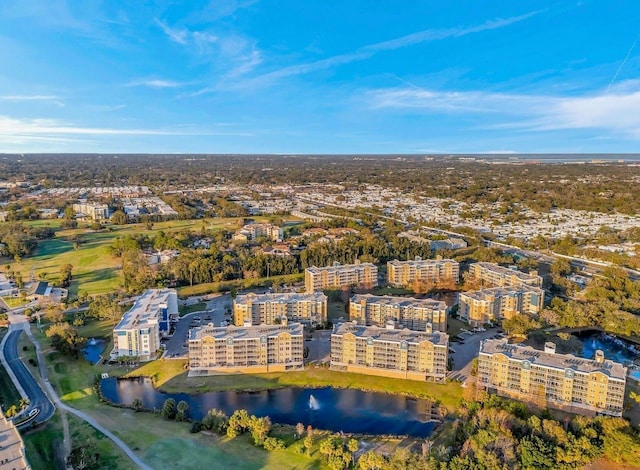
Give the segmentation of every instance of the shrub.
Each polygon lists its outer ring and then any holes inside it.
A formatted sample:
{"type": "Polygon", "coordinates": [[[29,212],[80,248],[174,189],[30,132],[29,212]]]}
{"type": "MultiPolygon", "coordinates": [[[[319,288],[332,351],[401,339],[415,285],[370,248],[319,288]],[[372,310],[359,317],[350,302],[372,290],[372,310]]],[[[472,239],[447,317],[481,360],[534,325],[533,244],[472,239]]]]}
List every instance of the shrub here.
{"type": "Polygon", "coordinates": [[[264,439],[263,446],[266,451],[280,450],[285,448],[285,444],[283,440],[275,437],[267,437],[264,439]]]}

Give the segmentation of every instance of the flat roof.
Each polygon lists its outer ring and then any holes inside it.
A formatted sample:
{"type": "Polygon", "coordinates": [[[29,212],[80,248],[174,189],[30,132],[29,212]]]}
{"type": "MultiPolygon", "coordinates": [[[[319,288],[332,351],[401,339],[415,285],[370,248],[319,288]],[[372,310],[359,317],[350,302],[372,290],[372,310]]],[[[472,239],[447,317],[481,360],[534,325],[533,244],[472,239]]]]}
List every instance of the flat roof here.
{"type": "Polygon", "coordinates": [[[323,302],[327,300],[327,296],[321,292],[305,293],[268,293],[262,294],[250,293],[242,295],[238,295],[235,300],[235,303],[240,304],[244,304],[248,302],[259,303],[283,303],[306,302],[312,301],[319,302],[323,302]]]}
{"type": "Polygon", "coordinates": [[[420,343],[424,341],[429,341],[436,345],[443,346],[447,346],[449,342],[449,335],[438,332],[430,333],[414,331],[407,329],[392,329],[382,328],[375,326],[363,326],[350,323],[339,323],[333,327],[332,336],[337,335],[341,336],[347,333],[351,333],[357,337],[366,338],[371,338],[375,341],[394,342],[420,343]]]}
{"type": "Polygon", "coordinates": [[[395,266],[410,265],[432,265],[449,264],[453,263],[454,264],[459,265],[459,263],[452,259],[442,259],[438,260],[432,259],[418,259],[402,261],[395,259],[387,263],[395,266]]]}
{"type": "Polygon", "coordinates": [[[20,434],[12,422],[6,419],[0,409],[0,469],[24,470],[30,468],[26,459],[24,448],[24,444],[20,434]]]}
{"type": "Polygon", "coordinates": [[[594,360],[582,358],[569,354],[548,353],[529,346],[524,346],[513,344],[508,344],[507,339],[485,339],[480,344],[480,354],[489,354],[491,355],[501,353],[517,361],[528,361],[533,365],[539,365],[556,369],[561,370],[571,369],[577,372],[588,374],[594,372],[601,372],[610,377],[621,380],[625,380],[626,376],[627,368],[621,364],[607,359],[602,363],[598,363],[594,360]]]}
{"type": "Polygon", "coordinates": [[[445,302],[427,298],[425,299],[417,299],[412,297],[384,296],[377,296],[370,294],[357,294],[351,297],[350,302],[358,303],[364,301],[370,304],[385,305],[389,305],[401,307],[409,307],[436,310],[447,310],[447,306],[445,302]]]}
{"type": "Polygon", "coordinates": [[[501,296],[507,296],[522,293],[535,293],[539,295],[544,295],[544,289],[528,285],[522,285],[520,286],[507,286],[487,288],[473,291],[462,292],[459,294],[477,300],[486,300],[486,296],[491,295],[498,297],[501,296]]]}
{"type": "Polygon", "coordinates": [[[306,272],[307,271],[314,273],[325,271],[336,271],[352,269],[354,270],[366,267],[375,268],[377,269],[377,266],[375,264],[366,262],[368,263],[350,264],[335,264],[330,266],[322,267],[318,267],[314,266],[306,268],[306,272]]]}
{"type": "Polygon", "coordinates": [[[215,339],[225,339],[230,337],[234,339],[256,339],[262,336],[276,336],[286,331],[293,336],[303,336],[303,325],[299,323],[291,323],[287,325],[260,325],[244,327],[237,327],[232,325],[225,327],[215,327],[211,324],[195,328],[189,329],[189,340],[200,340],[206,337],[211,337],[215,339]]]}
{"type": "Polygon", "coordinates": [[[135,302],[133,306],[124,314],[114,330],[126,330],[135,327],[143,327],[156,323],[162,308],[167,307],[169,314],[177,313],[177,291],[174,289],[149,289],[144,292],[135,302]]]}
{"type": "Polygon", "coordinates": [[[506,275],[512,275],[517,277],[522,280],[532,280],[540,278],[540,276],[536,275],[535,276],[524,272],[499,265],[494,263],[484,262],[478,262],[471,265],[472,266],[479,266],[489,271],[506,275]]]}

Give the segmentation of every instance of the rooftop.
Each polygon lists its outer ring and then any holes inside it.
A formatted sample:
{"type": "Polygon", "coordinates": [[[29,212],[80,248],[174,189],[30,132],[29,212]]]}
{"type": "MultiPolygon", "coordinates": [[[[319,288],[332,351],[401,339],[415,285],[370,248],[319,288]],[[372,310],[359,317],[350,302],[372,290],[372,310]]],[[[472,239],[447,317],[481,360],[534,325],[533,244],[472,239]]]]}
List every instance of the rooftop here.
{"type": "Polygon", "coordinates": [[[350,302],[357,303],[365,301],[370,304],[389,305],[400,307],[427,308],[433,310],[447,310],[447,306],[445,302],[432,299],[418,299],[410,297],[382,296],[377,296],[370,294],[357,294],[351,297],[350,302]]]}
{"type": "Polygon", "coordinates": [[[491,354],[501,353],[517,361],[527,361],[532,364],[536,364],[561,370],[565,370],[569,369],[586,374],[599,371],[612,378],[621,380],[625,380],[627,368],[616,362],[605,359],[603,363],[598,363],[594,360],[581,358],[568,354],[561,354],[545,352],[531,347],[512,344],[508,344],[506,339],[499,340],[485,339],[480,344],[480,353],[491,354]]]}
{"type": "Polygon", "coordinates": [[[515,276],[524,281],[537,279],[539,276],[523,272],[516,269],[513,269],[499,265],[494,263],[484,262],[478,262],[471,265],[471,267],[475,265],[487,270],[507,276],[515,276]]]}
{"type": "Polygon", "coordinates": [[[287,325],[261,325],[245,327],[237,327],[232,325],[225,327],[215,327],[211,324],[189,330],[189,340],[200,340],[206,337],[211,337],[217,339],[233,338],[234,339],[255,339],[264,336],[276,336],[286,331],[293,336],[303,336],[303,325],[299,323],[291,323],[287,325]]]}
{"type": "Polygon", "coordinates": [[[339,323],[333,326],[332,335],[337,335],[341,336],[347,333],[351,333],[357,337],[366,338],[371,338],[375,341],[395,342],[420,343],[424,341],[428,341],[436,345],[447,346],[450,338],[447,334],[437,332],[429,333],[409,330],[407,329],[392,329],[380,328],[376,326],[359,326],[352,323],[339,323]]]}
{"type": "Polygon", "coordinates": [[[334,265],[323,267],[318,267],[314,266],[306,268],[306,270],[312,273],[316,273],[324,271],[336,271],[352,269],[360,269],[365,267],[378,268],[372,263],[363,263],[347,264],[343,265],[338,263],[332,264],[334,265]]]}
{"type": "Polygon", "coordinates": [[[135,327],[142,327],[157,323],[160,314],[163,308],[167,308],[170,314],[177,314],[178,310],[177,305],[177,292],[173,289],[149,289],[144,292],[135,302],[133,306],[123,315],[120,321],[114,329],[115,330],[129,329],[135,327]]]}
{"type": "Polygon", "coordinates": [[[30,467],[26,459],[23,442],[21,436],[12,422],[6,419],[0,409],[0,469],[17,470],[29,469],[30,467]]]}
{"type": "Polygon", "coordinates": [[[261,294],[251,293],[243,295],[238,295],[235,300],[235,303],[242,304],[249,302],[256,303],[291,303],[304,301],[308,302],[309,301],[323,302],[327,300],[327,297],[321,292],[314,292],[312,293],[279,293],[261,294]]]}
{"type": "Polygon", "coordinates": [[[493,295],[497,297],[515,295],[521,293],[534,293],[541,296],[544,295],[543,289],[527,285],[523,285],[519,286],[509,286],[487,288],[473,291],[462,292],[459,294],[477,300],[485,300],[487,296],[493,295]]]}
{"type": "Polygon", "coordinates": [[[459,264],[455,260],[451,259],[442,259],[438,260],[432,259],[423,259],[417,256],[415,260],[410,260],[402,261],[395,259],[387,263],[395,266],[410,265],[438,265],[452,263],[459,264]]]}

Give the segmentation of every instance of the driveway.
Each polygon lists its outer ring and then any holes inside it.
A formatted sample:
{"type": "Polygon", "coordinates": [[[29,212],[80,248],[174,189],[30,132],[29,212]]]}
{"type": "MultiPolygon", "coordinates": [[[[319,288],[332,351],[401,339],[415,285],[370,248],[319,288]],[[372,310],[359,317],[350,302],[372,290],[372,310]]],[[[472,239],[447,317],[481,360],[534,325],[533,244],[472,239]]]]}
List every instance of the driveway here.
{"type": "Polygon", "coordinates": [[[221,322],[225,320],[230,321],[231,317],[225,315],[226,306],[230,304],[231,300],[229,295],[225,294],[205,300],[207,306],[205,310],[188,314],[180,318],[177,324],[173,335],[166,343],[166,358],[186,358],[188,354],[187,342],[189,329],[198,325],[205,325],[212,322],[216,326],[221,326],[221,322]],[[195,320],[196,317],[200,317],[200,321],[195,320]],[[209,316],[212,319],[208,320],[209,316]]]}
{"type": "Polygon", "coordinates": [[[306,361],[307,363],[316,362],[316,363],[327,362],[330,360],[330,339],[332,330],[315,330],[312,338],[310,341],[304,340],[304,346],[309,348],[309,355],[306,361]]]}
{"type": "Polygon", "coordinates": [[[464,334],[464,344],[453,342],[448,346],[457,352],[450,354],[454,361],[454,366],[453,371],[449,373],[449,378],[465,381],[469,378],[471,365],[472,360],[477,357],[481,341],[497,334],[498,326],[483,332],[468,334],[464,334]]]}

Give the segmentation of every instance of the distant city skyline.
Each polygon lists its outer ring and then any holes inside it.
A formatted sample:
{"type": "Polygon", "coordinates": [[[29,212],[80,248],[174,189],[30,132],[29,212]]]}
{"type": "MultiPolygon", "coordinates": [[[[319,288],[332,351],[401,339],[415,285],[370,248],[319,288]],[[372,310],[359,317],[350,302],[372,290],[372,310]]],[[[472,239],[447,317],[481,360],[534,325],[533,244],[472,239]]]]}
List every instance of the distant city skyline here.
{"type": "Polygon", "coordinates": [[[6,0],[0,6],[0,152],[175,153],[560,153],[626,153],[640,150],[640,50],[639,3],[627,0],[613,4],[588,0],[569,2],[401,2],[305,2],[253,0],[195,1],[179,6],[169,2],[30,1],[6,0]]]}

